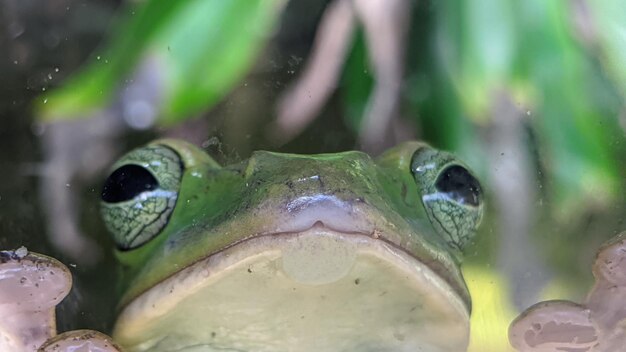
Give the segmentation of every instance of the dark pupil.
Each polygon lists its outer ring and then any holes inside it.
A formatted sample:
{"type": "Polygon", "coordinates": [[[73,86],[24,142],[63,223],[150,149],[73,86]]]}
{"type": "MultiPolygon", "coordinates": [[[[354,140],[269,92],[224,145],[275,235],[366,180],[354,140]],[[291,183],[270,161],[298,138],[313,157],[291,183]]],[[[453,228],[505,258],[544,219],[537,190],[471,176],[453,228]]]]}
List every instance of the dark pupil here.
{"type": "Polygon", "coordinates": [[[451,198],[462,204],[469,204],[474,206],[478,206],[480,202],[481,191],[481,187],[478,181],[463,167],[457,165],[453,165],[445,169],[438,178],[435,185],[438,191],[446,194],[451,198]]]}
{"type": "Polygon", "coordinates": [[[153,190],[158,187],[158,183],[154,176],[149,171],[142,167],[137,165],[125,165],[115,170],[107,179],[103,187],[101,196],[103,201],[110,203],[126,201],[132,199],[143,192],[153,190]]]}

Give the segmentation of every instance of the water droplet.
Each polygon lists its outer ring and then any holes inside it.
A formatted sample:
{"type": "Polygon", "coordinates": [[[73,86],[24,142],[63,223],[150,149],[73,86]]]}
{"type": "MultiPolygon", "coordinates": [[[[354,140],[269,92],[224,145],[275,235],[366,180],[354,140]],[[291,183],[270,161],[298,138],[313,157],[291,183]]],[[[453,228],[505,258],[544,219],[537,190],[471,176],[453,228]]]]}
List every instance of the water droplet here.
{"type": "Polygon", "coordinates": [[[55,67],[54,70],[54,72],[58,73],[60,71],[58,67],[55,67]]]}
{"type": "Polygon", "coordinates": [[[101,58],[102,57],[98,55],[97,58],[97,60],[100,60],[101,58]]]}
{"type": "Polygon", "coordinates": [[[17,255],[20,259],[25,257],[28,253],[28,251],[26,247],[22,246],[15,250],[15,255],[17,255]]]}
{"type": "Polygon", "coordinates": [[[43,104],[47,104],[48,99],[47,98],[43,100],[43,104]]]}
{"type": "Polygon", "coordinates": [[[53,80],[51,79],[53,78],[51,73],[48,73],[47,77],[49,80],[53,80]]]}

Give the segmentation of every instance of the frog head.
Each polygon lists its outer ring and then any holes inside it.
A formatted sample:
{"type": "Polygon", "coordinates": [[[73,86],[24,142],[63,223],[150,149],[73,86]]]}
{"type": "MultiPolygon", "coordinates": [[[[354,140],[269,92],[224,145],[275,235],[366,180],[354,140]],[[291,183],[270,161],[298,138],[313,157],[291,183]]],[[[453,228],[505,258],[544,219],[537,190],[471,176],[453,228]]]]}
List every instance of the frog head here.
{"type": "Polygon", "coordinates": [[[123,156],[113,167],[102,191],[102,215],[117,244],[116,254],[123,268],[120,314],[114,329],[114,338],[129,351],[209,351],[227,349],[247,351],[311,351],[330,350],[353,351],[461,351],[467,347],[471,301],[459,267],[463,248],[470,241],[482,217],[483,199],[479,182],[462,162],[451,155],[419,142],[405,142],[374,159],[361,152],[309,155],[284,154],[260,151],[241,163],[222,167],[202,151],[180,140],[158,140],[123,156]]]}

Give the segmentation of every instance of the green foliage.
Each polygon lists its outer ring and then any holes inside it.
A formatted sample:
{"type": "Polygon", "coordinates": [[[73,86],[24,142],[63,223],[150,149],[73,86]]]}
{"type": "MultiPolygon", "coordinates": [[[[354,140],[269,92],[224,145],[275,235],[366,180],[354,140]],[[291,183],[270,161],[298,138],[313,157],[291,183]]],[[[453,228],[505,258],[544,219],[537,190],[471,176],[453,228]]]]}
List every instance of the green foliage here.
{"type": "Polygon", "coordinates": [[[619,129],[615,115],[607,112],[617,107],[617,101],[598,97],[594,92],[602,89],[611,96],[607,82],[593,82],[594,78],[603,76],[594,65],[591,58],[573,36],[575,30],[571,26],[571,10],[566,2],[536,2],[524,2],[518,11],[529,25],[523,25],[519,80],[527,80],[523,84],[535,90],[526,94],[533,97],[532,103],[538,116],[532,119],[542,144],[546,166],[555,180],[554,187],[555,205],[571,207],[586,202],[607,203],[617,192],[619,175],[613,147],[617,137],[611,133],[619,129]]]}
{"type": "MultiPolygon", "coordinates": [[[[422,54],[429,58],[415,69],[412,92],[417,109],[421,114],[419,120],[427,132],[434,132],[436,143],[458,150],[480,150],[481,142],[472,131],[472,126],[489,126],[493,119],[494,105],[500,95],[507,95],[520,109],[528,111],[523,118],[537,137],[537,145],[528,146],[539,150],[539,162],[547,173],[548,179],[547,196],[558,213],[571,215],[594,204],[608,205],[612,202],[622,187],[616,145],[624,140],[616,117],[622,100],[589,50],[576,35],[580,29],[574,27],[575,8],[571,2],[535,0],[520,2],[480,0],[469,3],[438,2],[429,32],[430,45],[422,47],[422,54]],[[420,87],[428,85],[428,95],[420,98],[420,87]]],[[[614,35],[603,33],[598,36],[607,47],[606,64],[618,71],[617,64],[626,51],[617,47],[621,44],[614,35]]],[[[612,14],[613,25],[602,24],[618,31],[616,9],[606,11],[607,5],[598,5],[594,6],[612,14]]]]}
{"type": "Polygon", "coordinates": [[[174,123],[206,109],[220,100],[248,70],[276,22],[284,1],[246,0],[204,0],[184,1],[152,0],[138,5],[112,38],[108,47],[61,88],[44,96],[38,108],[41,119],[46,120],[86,117],[95,110],[103,107],[109,102],[113,93],[143,59],[153,58],[159,66],[160,86],[163,96],[160,108],[160,122],[167,124],[174,123]]]}
{"type": "Polygon", "coordinates": [[[482,122],[488,118],[487,111],[491,108],[494,93],[508,85],[515,62],[518,43],[517,38],[516,14],[513,1],[481,0],[466,3],[444,2],[438,3],[434,35],[440,36],[433,48],[437,61],[441,61],[444,70],[455,87],[468,117],[478,122],[482,122]]]}
{"type": "Polygon", "coordinates": [[[618,85],[622,95],[626,94],[626,71],[624,68],[624,62],[626,62],[626,22],[623,15],[626,14],[626,2],[620,1],[588,1],[585,5],[589,7],[589,11],[591,23],[586,24],[590,26],[588,29],[592,35],[596,35],[596,39],[600,56],[613,79],[618,85]]]}
{"type": "MultiPolygon", "coordinates": [[[[626,90],[626,73],[621,64],[626,60],[625,27],[621,18],[626,8],[617,2],[522,1],[477,0],[470,2],[436,2],[415,4],[409,39],[404,112],[413,117],[423,137],[436,146],[457,150],[472,164],[486,166],[479,133],[493,123],[494,105],[501,96],[506,96],[528,115],[520,117],[531,127],[537,144],[528,147],[538,149],[538,163],[547,174],[547,194],[555,208],[565,213],[594,204],[609,204],[622,187],[616,145],[624,141],[617,118],[626,90]],[[587,15],[584,21],[577,20],[581,14],[587,15]]],[[[44,96],[38,107],[42,120],[83,117],[109,103],[112,94],[143,60],[153,58],[158,66],[162,96],[158,119],[161,124],[172,124],[207,110],[225,96],[247,72],[275,26],[285,0],[209,0],[181,1],[151,0],[139,5],[119,28],[104,51],[62,87],[44,96]]],[[[361,130],[362,118],[375,82],[371,73],[369,46],[362,33],[358,30],[340,80],[340,95],[345,124],[356,134],[361,130]]]]}
{"type": "Polygon", "coordinates": [[[373,84],[373,78],[370,72],[370,64],[363,31],[359,31],[345,66],[341,84],[343,88],[341,91],[343,100],[344,114],[344,120],[354,133],[358,133],[370,94],[373,84]]]}

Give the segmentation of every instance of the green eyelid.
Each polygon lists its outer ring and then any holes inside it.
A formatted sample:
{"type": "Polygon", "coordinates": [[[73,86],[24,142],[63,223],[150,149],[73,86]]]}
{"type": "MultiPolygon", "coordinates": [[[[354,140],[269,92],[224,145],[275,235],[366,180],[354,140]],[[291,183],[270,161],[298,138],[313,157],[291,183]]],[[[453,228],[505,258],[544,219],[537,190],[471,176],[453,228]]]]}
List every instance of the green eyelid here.
{"type": "Polygon", "coordinates": [[[479,182],[469,169],[451,154],[424,146],[419,148],[414,152],[411,162],[411,171],[420,191],[422,202],[431,223],[439,235],[443,237],[447,244],[454,249],[461,251],[472,238],[482,219],[483,209],[483,200],[482,189],[479,182]]]}
{"type": "Polygon", "coordinates": [[[159,234],[166,225],[174,209],[177,200],[184,168],[181,158],[177,152],[167,146],[158,144],[152,144],[132,151],[124,156],[113,166],[113,170],[103,186],[101,202],[101,211],[102,217],[108,229],[112,234],[118,248],[125,250],[134,249],[146,243],[159,234]]]}

